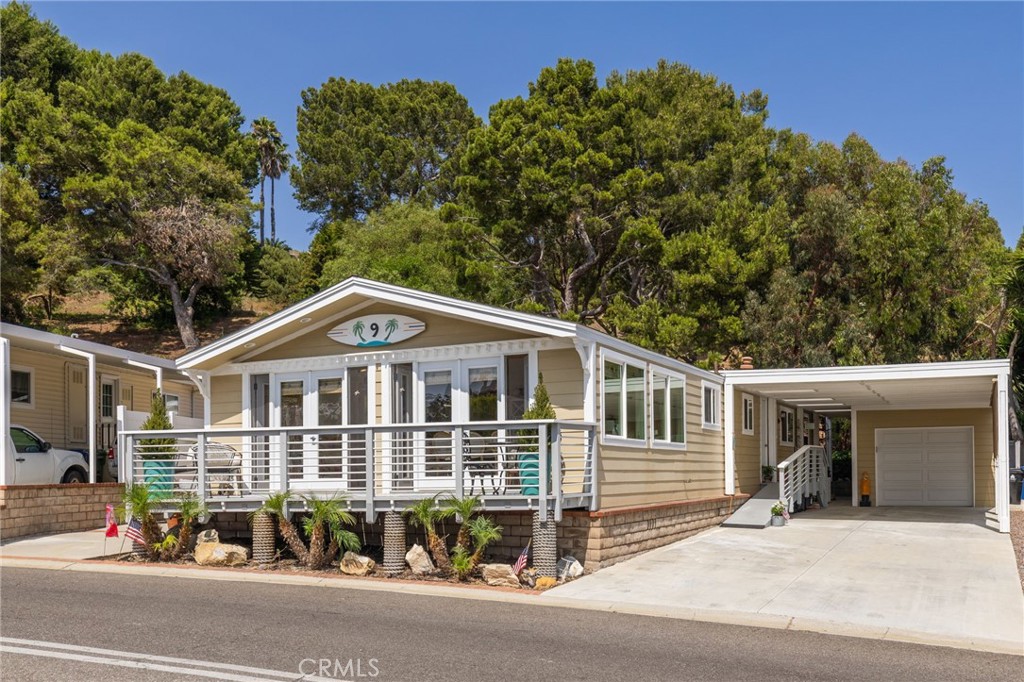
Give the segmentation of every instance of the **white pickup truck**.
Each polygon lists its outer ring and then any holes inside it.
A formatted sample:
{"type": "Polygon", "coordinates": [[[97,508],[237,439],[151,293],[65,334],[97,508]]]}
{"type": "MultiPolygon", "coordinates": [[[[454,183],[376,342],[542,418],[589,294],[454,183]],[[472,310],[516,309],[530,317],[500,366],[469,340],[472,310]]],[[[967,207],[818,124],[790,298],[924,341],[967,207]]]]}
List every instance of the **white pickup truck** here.
{"type": "Polygon", "coordinates": [[[11,425],[4,448],[4,455],[7,459],[7,466],[13,468],[15,485],[30,485],[64,483],[83,483],[88,481],[88,464],[80,452],[54,448],[31,430],[17,425],[11,425]]]}

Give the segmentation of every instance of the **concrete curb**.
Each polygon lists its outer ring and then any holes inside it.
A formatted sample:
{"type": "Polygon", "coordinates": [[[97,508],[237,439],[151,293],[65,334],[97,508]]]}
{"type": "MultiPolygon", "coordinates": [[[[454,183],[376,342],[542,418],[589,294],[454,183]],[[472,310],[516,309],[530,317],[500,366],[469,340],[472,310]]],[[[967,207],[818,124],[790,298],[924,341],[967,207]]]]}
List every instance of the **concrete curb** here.
{"type": "Polygon", "coordinates": [[[142,564],[126,565],[99,562],[0,556],[0,569],[13,568],[154,576],[219,581],[243,582],[383,592],[584,610],[722,624],[796,631],[973,650],[1001,654],[1024,656],[1015,641],[984,639],[965,640],[933,633],[854,625],[849,623],[771,614],[649,605],[636,603],[572,599],[532,592],[526,593],[509,590],[391,580],[372,580],[344,577],[323,577],[243,570],[142,564]]]}

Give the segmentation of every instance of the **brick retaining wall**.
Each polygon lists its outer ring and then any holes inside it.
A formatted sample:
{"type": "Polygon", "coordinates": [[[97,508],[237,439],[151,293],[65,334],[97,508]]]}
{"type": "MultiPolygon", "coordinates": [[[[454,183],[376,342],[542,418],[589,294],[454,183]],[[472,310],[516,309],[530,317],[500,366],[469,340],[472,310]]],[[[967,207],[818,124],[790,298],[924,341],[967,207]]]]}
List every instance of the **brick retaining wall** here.
{"type": "MultiPolygon", "coordinates": [[[[747,500],[750,495],[738,494],[687,502],[669,503],[594,512],[567,510],[557,528],[558,555],[574,555],[589,572],[606,567],[695,534],[704,529],[718,525],[747,500]]],[[[488,547],[487,555],[497,560],[513,561],[532,538],[532,512],[488,512],[503,529],[501,540],[488,547]]],[[[245,513],[217,513],[212,523],[223,537],[252,537],[245,513]]],[[[383,514],[372,524],[363,523],[363,514],[355,513],[357,521],[352,529],[369,547],[380,547],[382,543],[383,514]]],[[[426,544],[422,529],[407,527],[407,545],[426,544]]],[[[448,535],[449,545],[453,542],[458,526],[453,519],[439,525],[438,532],[448,535]]]]}
{"type": "Polygon", "coordinates": [[[8,486],[0,486],[0,539],[5,540],[29,535],[87,530],[104,527],[105,509],[107,503],[118,504],[121,500],[123,485],[115,483],[99,483],[95,484],[68,484],[8,486]]]}

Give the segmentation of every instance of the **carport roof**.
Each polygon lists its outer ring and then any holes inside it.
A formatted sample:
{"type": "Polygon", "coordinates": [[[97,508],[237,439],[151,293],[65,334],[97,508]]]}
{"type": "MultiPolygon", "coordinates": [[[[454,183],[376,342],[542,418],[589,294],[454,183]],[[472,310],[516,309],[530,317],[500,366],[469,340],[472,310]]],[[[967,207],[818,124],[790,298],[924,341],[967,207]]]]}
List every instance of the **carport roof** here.
{"type": "Polygon", "coordinates": [[[1009,361],[1005,359],[979,361],[845,367],[756,370],[736,370],[724,372],[727,386],[744,389],[819,413],[840,413],[859,410],[901,408],[914,409],[928,409],[989,407],[992,403],[993,383],[1000,374],[1009,374],[1009,361]]]}

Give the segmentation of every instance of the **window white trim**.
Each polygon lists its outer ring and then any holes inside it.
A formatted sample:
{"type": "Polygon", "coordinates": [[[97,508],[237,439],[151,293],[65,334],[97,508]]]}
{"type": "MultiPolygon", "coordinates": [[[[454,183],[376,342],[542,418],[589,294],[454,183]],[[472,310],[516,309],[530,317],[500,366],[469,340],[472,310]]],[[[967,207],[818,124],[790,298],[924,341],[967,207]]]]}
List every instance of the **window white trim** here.
{"type": "Polygon", "coordinates": [[[35,373],[33,369],[26,366],[10,365],[11,378],[10,385],[8,389],[9,394],[8,396],[11,406],[20,409],[35,409],[36,390],[35,373]],[[14,381],[13,374],[16,372],[28,374],[29,378],[29,400],[26,402],[15,402],[13,398],[13,387],[14,381]]]}
{"type": "Polygon", "coordinates": [[[779,420],[780,424],[779,433],[779,443],[782,445],[793,446],[795,442],[795,411],[791,408],[779,406],[779,420]]]}
{"type": "Polygon", "coordinates": [[[744,435],[753,436],[755,432],[756,414],[756,409],[753,395],[746,393],[741,393],[741,433],[744,435]],[[749,413],[749,423],[747,418],[749,413]]]}
{"type": "Polygon", "coordinates": [[[701,412],[702,428],[706,430],[721,430],[722,411],[721,398],[722,385],[702,380],[701,385],[701,412]],[[707,399],[708,391],[710,391],[716,408],[710,413],[711,417],[710,422],[707,418],[709,413],[707,407],[707,399]]]}
{"type": "Polygon", "coordinates": [[[601,397],[601,404],[599,429],[601,444],[642,448],[650,448],[649,414],[650,374],[647,363],[603,348],[600,355],[600,363],[601,379],[599,389],[601,397]],[[626,394],[627,384],[625,367],[631,366],[644,372],[644,389],[642,394],[645,402],[643,411],[644,419],[644,438],[631,438],[627,436],[606,433],[606,417],[607,403],[605,399],[606,363],[619,364],[622,368],[622,377],[619,389],[621,418],[622,422],[620,428],[625,434],[626,402],[626,394]]]}
{"type": "Polygon", "coordinates": [[[648,402],[650,423],[648,431],[652,448],[663,449],[686,450],[688,434],[687,421],[687,376],[683,373],[668,369],[660,365],[650,364],[648,372],[649,378],[649,393],[648,402]],[[683,428],[683,442],[655,438],[654,429],[654,383],[655,375],[666,377],[669,381],[666,385],[666,401],[665,405],[666,413],[665,420],[668,434],[671,434],[672,427],[671,416],[671,379],[682,380],[683,400],[682,424],[683,428]]]}

